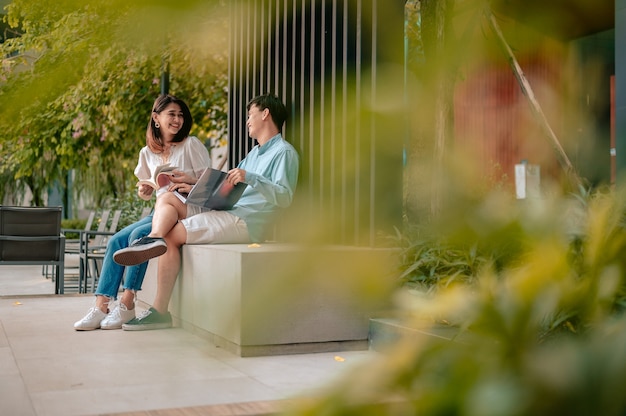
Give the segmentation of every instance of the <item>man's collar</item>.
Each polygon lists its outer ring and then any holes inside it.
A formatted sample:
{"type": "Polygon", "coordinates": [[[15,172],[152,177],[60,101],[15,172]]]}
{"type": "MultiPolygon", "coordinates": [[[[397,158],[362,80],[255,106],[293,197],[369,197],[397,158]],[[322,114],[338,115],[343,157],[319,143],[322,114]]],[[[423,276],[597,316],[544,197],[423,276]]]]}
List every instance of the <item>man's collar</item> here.
{"type": "Polygon", "coordinates": [[[270,147],[272,147],[268,145],[283,138],[282,137],[281,133],[278,133],[263,144],[258,144],[259,148],[261,151],[266,148],[270,147]]]}

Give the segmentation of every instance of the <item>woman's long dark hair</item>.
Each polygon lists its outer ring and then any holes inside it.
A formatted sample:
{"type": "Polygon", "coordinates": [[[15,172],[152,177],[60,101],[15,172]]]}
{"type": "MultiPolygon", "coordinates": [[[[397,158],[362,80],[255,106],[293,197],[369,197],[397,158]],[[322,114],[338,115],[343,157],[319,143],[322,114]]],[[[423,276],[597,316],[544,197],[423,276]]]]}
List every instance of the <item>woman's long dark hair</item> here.
{"type": "MultiPolygon", "coordinates": [[[[168,95],[161,95],[155,100],[152,111],[154,113],[161,113],[170,103],[175,103],[179,105],[183,114],[183,124],[181,128],[174,138],[172,142],[181,142],[188,136],[193,124],[193,119],[189,108],[185,102],[172,95],[166,94],[168,95]]],[[[160,130],[160,129],[156,127],[151,113],[146,134],[146,144],[154,153],[161,153],[164,149],[164,145],[160,130]]]]}

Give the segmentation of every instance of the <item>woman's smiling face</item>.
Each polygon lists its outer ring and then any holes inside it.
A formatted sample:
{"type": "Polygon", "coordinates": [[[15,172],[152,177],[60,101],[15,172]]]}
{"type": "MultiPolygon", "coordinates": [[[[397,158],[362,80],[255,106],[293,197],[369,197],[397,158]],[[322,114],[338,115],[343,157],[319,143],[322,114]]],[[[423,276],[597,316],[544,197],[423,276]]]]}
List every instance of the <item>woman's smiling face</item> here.
{"type": "Polygon", "coordinates": [[[155,122],[159,123],[159,128],[164,137],[173,138],[177,134],[184,124],[184,116],[181,107],[175,103],[171,103],[159,113],[155,113],[155,122]]]}

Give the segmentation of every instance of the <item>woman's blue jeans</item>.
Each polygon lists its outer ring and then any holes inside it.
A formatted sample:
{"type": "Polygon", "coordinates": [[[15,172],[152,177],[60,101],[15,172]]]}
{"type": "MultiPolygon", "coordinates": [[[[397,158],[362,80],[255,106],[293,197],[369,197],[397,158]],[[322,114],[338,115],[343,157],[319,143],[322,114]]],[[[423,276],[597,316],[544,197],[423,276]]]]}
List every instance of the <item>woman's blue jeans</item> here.
{"type": "Polygon", "coordinates": [[[117,232],[109,239],[103,262],[102,269],[95,294],[117,299],[118,292],[126,270],[126,276],[123,288],[135,291],[140,290],[144,279],[148,263],[147,262],[134,266],[130,266],[126,267],[118,264],[113,260],[113,255],[117,250],[128,247],[134,240],[148,235],[151,231],[152,227],[152,215],[149,215],[117,232]]]}

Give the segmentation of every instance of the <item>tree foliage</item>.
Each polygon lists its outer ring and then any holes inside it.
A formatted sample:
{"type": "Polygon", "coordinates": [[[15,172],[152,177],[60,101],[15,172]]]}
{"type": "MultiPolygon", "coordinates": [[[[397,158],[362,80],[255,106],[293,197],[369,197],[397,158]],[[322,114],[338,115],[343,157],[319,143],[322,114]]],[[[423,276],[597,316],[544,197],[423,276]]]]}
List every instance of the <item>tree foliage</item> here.
{"type": "Polygon", "coordinates": [[[225,142],[227,115],[227,7],[223,1],[181,1],[174,3],[162,1],[91,1],[63,0],[43,3],[35,0],[14,0],[6,9],[5,22],[22,35],[6,40],[0,47],[4,59],[0,74],[0,104],[3,110],[0,116],[0,176],[5,186],[0,187],[0,201],[13,198],[17,203],[27,187],[33,194],[33,204],[40,204],[52,183],[68,189],[68,174],[72,172],[72,192],[87,204],[100,205],[109,199],[118,197],[134,185],[133,171],[139,150],[145,143],[145,132],[152,103],[161,90],[161,74],[166,67],[171,75],[169,91],[189,103],[195,123],[191,133],[204,141],[210,149],[225,142]]]}

